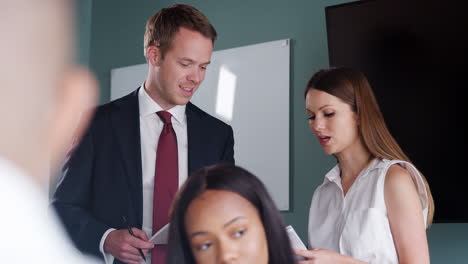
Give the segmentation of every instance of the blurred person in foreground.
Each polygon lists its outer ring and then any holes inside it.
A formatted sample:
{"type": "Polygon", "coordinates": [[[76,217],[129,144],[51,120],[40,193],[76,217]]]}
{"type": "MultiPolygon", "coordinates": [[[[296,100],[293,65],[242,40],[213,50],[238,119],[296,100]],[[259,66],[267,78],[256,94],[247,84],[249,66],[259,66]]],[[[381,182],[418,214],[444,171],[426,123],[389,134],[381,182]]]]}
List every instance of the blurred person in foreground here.
{"type": "Polygon", "coordinates": [[[73,138],[79,137],[86,126],[91,111],[83,112],[93,106],[96,96],[96,87],[94,78],[88,72],[71,66],[73,36],[72,9],[73,1],[45,0],[40,1],[22,0],[1,0],[0,5],[0,30],[2,37],[0,44],[0,91],[0,201],[2,234],[0,240],[0,263],[93,263],[92,259],[87,258],[74,249],[71,242],[66,236],[54,214],[48,210],[47,195],[48,176],[57,168],[70,145],[73,138]]]}

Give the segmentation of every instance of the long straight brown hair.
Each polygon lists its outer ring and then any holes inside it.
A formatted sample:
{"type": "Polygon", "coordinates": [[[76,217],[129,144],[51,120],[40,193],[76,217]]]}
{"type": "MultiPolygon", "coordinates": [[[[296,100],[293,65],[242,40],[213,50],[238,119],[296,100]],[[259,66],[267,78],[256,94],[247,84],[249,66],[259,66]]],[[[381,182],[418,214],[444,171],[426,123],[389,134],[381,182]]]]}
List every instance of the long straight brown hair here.
{"type": "MultiPolygon", "coordinates": [[[[319,71],[312,76],[307,85],[304,96],[306,96],[310,89],[315,89],[323,91],[339,98],[351,106],[352,111],[357,114],[359,121],[359,133],[364,145],[373,158],[394,160],[395,159],[412,163],[389,131],[386,125],[374,94],[368,81],[364,74],[354,69],[341,67],[341,68],[324,69],[319,71]]],[[[424,175],[420,173],[424,181],[425,187],[428,197],[428,206],[427,227],[432,223],[434,211],[434,203],[428,183],[424,175]]]]}

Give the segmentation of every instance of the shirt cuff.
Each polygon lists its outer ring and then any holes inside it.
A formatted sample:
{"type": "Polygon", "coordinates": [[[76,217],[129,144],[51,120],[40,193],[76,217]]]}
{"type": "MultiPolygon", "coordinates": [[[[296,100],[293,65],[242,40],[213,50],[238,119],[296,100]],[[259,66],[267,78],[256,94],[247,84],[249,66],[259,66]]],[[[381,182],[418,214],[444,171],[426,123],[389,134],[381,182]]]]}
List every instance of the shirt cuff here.
{"type": "Polygon", "coordinates": [[[108,264],[112,264],[114,261],[114,257],[113,255],[109,253],[105,253],[104,250],[104,243],[107,237],[110,232],[115,230],[117,229],[111,228],[104,233],[101,239],[99,247],[100,251],[103,255],[105,263],[108,264]]]}

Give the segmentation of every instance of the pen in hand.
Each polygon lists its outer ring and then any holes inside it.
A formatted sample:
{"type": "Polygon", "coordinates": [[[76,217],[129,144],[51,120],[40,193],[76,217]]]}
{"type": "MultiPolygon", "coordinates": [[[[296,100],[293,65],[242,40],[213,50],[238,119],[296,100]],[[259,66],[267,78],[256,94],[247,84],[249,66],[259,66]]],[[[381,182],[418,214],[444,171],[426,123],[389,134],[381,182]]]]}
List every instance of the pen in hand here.
{"type": "MultiPolygon", "coordinates": [[[[136,237],[133,232],[125,217],[126,216],[122,216],[123,221],[126,226],[129,233],[134,237],[136,237]]],[[[146,263],[146,259],[141,249],[139,248],[137,248],[141,256],[144,260],[146,263]]]]}

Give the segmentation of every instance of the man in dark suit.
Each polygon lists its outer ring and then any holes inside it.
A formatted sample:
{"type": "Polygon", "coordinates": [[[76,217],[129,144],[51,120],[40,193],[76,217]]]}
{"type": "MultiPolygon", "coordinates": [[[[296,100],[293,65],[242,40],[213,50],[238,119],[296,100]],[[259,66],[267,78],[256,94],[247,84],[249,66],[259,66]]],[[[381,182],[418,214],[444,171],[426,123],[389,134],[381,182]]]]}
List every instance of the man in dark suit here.
{"type": "Polygon", "coordinates": [[[108,264],[117,258],[114,263],[142,263],[144,255],[152,253],[145,263],[164,264],[165,248],[148,242],[148,238],[167,223],[169,206],[177,189],[195,169],[221,162],[234,162],[234,142],[232,128],[204,112],[188,101],[204,79],[206,68],[210,62],[216,31],[204,15],[191,6],[179,4],[161,10],[148,20],[144,40],[144,53],[149,66],[146,80],[141,87],[129,95],[99,107],[88,131],[69,160],[54,196],[53,203],[68,232],[80,250],[103,257],[108,264]],[[133,226],[134,237],[126,230],[127,225],[133,226]]]}

